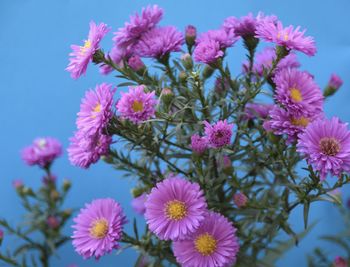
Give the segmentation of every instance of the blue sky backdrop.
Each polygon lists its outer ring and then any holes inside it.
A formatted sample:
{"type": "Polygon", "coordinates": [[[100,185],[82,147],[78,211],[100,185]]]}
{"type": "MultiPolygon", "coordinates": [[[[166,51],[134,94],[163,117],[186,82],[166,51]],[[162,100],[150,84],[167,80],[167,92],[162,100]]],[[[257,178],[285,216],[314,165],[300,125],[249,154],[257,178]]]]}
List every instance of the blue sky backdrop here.
{"type": "MultiPolygon", "coordinates": [[[[149,4],[157,4],[164,8],[165,14],[162,25],[172,24],[183,30],[187,24],[196,25],[200,31],[218,28],[227,16],[242,16],[250,12],[256,13],[262,11],[267,14],[275,14],[286,24],[300,25],[308,29],[307,34],[315,37],[318,49],[317,55],[312,58],[300,55],[301,67],[310,71],[321,86],[325,85],[332,72],[338,73],[344,80],[344,86],[326,105],[325,109],[328,116],[338,115],[343,121],[350,121],[349,101],[350,97],[350,45],[349,16],[350,4],[348,0],[324,1],[283,1],[277,0],[271,1],[251,0],[241,1],[179,0],[175,1],[77,0],[0,0],[0,122],[1,128],[0,149],[0,217],[6,216],[11,224],[20,223],[23,210],[11,185],[12,179],[21,178],[28,185],[36,186],[40,184],[42,174],[38,169],[25,166],[20,159],[19,150],[38,136],[52,136],[61,140],[66,149],[68,140],[75,128],[75,117],[79,108],[80,100],[86,90],[103,81],[118,82],[112,77],[99,76],[96,66],[89,66],[87,76],[75,81],[64,70],[67,64],[71,44],[81,44],[87,35],[89,21],[104,22],[113,27],[113,31],[122,26],[132,13],[149,4]]],[[[119,201],[124,208],[130,221],[135,216],[130,207],[132,180],[123,178],[121,173],[102,163],[93,166],[87,171],[71,166],[66,154],[55,163],[53,171],[59,176],[60,182],[64,178],[72,179],[73,187],[66,205],[79,208],[94,198],[111,197],[119,201]]],[[[341,227],[340,217],[334,206],[328,203],[312,205],[310,219],[320,221],[309,236],[279,261],[278,266],[306,266],[305,255],[312,250],[315,245],[321,244],[332,256],[343,252],[318,240],[316,235],[337,232],[341,227]]],[[[73,250],[72,245],[69,243],[57,253],[62,257],[52,260],[52,266],[64,267],[75,262],[79,267],[98,266],[110,267],[115,266],[132,267],[136,254],[129,250],[118,255],[114,253],[97,261],[84,261],[73,250]]],[[[241,68],[241,62],[244,58],[244,52],[239,42],[235,48],[229,50],[231,66],[237,75],[241,68]]],[[[302,230],[302,210],[295,210],[291,223],[299,230],[302,230]]],[[[101,46],[107,51],[112,45],[112,33],[108,33],[101,46]]],[[[348,186],[341,190],[345,198],[350,195],[348,186]]],[[[4,245],[9,246],[17,241],[6,241],[4,245]]],[[[72,230],[68,226],[65,231],[70,234],[72,230]]],[[[143,219],[138,217],[141,225],[143,219]]]]}

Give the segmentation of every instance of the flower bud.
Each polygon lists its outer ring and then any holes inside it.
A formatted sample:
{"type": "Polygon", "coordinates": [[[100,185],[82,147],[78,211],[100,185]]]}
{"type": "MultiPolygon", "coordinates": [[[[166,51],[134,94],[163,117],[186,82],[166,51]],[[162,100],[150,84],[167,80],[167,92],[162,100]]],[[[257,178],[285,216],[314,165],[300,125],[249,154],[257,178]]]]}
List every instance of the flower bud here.
{"type": "Polygon", "coordinates": [[[128,64],[130,67],[132,69],[140,75],[142,75],[144,74],[146,70],[146,66],[145,65],[139,56],[135,55],[133,56],[131,56],[128,61],[128,64]]]}
{"type": "Polygon", "coordinates": [[[23,184],[22,180],[16,179],[18,180],[14,180],[12,183],[13,187],[17,190],[21,189],[24,185],[23,184]]]}
{"type": "Polygon", "coordinates": [[[192,25],[188,25],[185,30],[185,36],[186,44],[190,47],[192,47],[195,43],[197,32],[197,31],[196,27],[192,25]]]}
{"type": "Polygon", "coordinates": [[[169,88],[163,88],[161,94],[161,99],[164,103],[168,105],[172,100],[174,96],[174,95],[171,89],[169,88]]]}
{"type": "Polygon", "coordinates": [[[248,199],[246,195],[240,192],[239,192],[237,193],[233,196],[233,198],[234,202],[238,208],[242,208],[242,207],[246,206],[248,199]]]}
{"type": "Polygon", "coordinates": [[[186,54],[182,54],[181,59],[183,65],[187,70],[191,70],[193,67],[193,61],[191,55],[188,53],[184,53],[186,54]]]}
{"type": "Polygon", "coordinates": [[[35,195],[32,189],[28,187],[21,187],[22,190],[21,191],[22,194],[28,196],[33,196],[35,195]]]}
{"type": "Polygon", "coordinates": [[[71,182],[69,180],[65,179],[63,182],[63,191],[66,192],[71,188],[71,182]]]}
{"type": "Polygon", "coordinates": [[[187,81],[187,77],[188,79],[187,73],[183,71],[182,70],[179,74],[179,79],[181,83],[186,83],[187,81]]]}
{"type": "Polygon", "coordinates": [[[225,155],[224,155],[222,159],[222,167],[225,173],[230,174],[232,171],[232,162],[229,156],[225,155]]]}
{"type": "Polygon", "coordinates": [[[324,91],[323,95],[326,97],[333,95],[342,85],[343,83],[342,79],[337,75],[336,74],[332,74],[329,81],[327,86],[324,91]]]}
{"type": "Polygon", "coordinates": [[[132,189],[131,192],[132,196],[135,198],[139,197],[140,196],[145,192],[145,188],[137,187],[136,187],[132,189]]]}
{"type": "Polygon", "coordinates": [[[50,194],[51,199],[55,201],[57,201],[58,200],[60,196],[59,192],[56,191],[58,190],[52,190],[50,194]]]}
{"type": "Polygon", "coordinates": [[[52,229],[57,229],[60,225],[60,223],[59,219],[55,216],[50,215],[50,216],[47,217],[47,225],[52,229]]]}
{"type": "Polygon", "coordinates": [[[210,78],[214,72],[215,69],[211,67],[208,65],[206,66],[205,67],[202,73],[203,78],[206,79],[210,78]]]}
{"type": "Polygon", "coordinates": [[[67,209],[63,211],[61,216],[62,216],[63,219],[66,219],[70,217],[72,213],[72,210],[71,209],[67,209]]]}
{"type": "Polygon", "coordinates": [[[4,233],[2,229],[0,229],[0,246],[2,242],[4,237],[4,233]]]}

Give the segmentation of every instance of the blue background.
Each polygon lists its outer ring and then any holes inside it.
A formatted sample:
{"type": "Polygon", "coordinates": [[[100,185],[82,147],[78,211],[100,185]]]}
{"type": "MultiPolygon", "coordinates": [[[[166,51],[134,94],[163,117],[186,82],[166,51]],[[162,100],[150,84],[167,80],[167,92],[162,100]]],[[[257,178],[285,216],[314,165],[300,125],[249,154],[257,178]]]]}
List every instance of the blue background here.
{"type": "MultiPolygon", "coordinates": [[[[113,27],[113,31],[122,26],[131,14],[148,4],[157,4],[164,8],[165,14],[162,25],[174,24],[181,30],[189,23],[196,25],[200,31],[218,28],[227,16],[242,16],[251,11],[256,14],[260,10],[268,14],[274,13],[286,24],[302,25],[308,29],[307,33],[315,37],[318,48],[317,56],[310,58],[301,55],[302,68],[310,71],[321,86],[326,84],[331,73],[336,72],[344,79],[344,86],[326,105],[327,116],[338,115],[343,121],[350,121],[349,101],[350,97],[349,83],[350,57],[350,18],[349,14],[350,4],[349,0],[327,1],[231,1],[196,1],[192,0],[162,1],[131,1],[101,0],[97,1],[75,0],[0,0],[0,122],[1,128],[0,149],[0,217],[4,216],[13,224],[20,223],[23,210],[11,185],[12,179],[21,178],[28,185],[36,186],[40,185],[41,173],[38,169],[25,166],[19,156],[19,150],[38,136],[53,136],[61,140],[66,148],[75,126],[75,115],[79,108],[80,100],[86,90],[103,81],[116,82],[112,77],[99,76],[96,66],[89,66],[87,76],[75,81],[63,70],[67,66],[71,43],[80,44],[87,35],[89,21],[104,22],[113,27]]],[[[112,197],[121,202],[130,220],[135,216],[130,207],[132,180],[123,178],[121,173],[102,163],[93,166],[87,171],[70,166],[66,153],[54,166],[54,172],[59,176],[61,181],[65,177],[73,179],[73,187],[66,206],[80,207],[95,198],[104,197],[112,197]]],[[[308,237],[279,261],[279,266],[306,266],[305,255],[316,245],[322,244],[331,255],[342,254],[337,248],[319,242],[316,237],[320,234],[337,232],[342,226],[338,212],[332,204],[322,203],[312,206],[310,218],[321,221],[308,237]]],[[[52,266],[66,266],[74,262],[79,266],[132,266],[136,254],[130,250],[117,256],[113,254],[98,261],[84,261],[74,252],[70,242],[58,252],[62,259],[52,259],[52,266]]],[[[238,74],[245,52],[240,48],[241,44],[237,44],[237,48],[230,49],[231,67],[238,74]]],[[[293,215],[292,224],[297,229],[302,230],[302,210],[296,210],[293,215]]],[[[112,33],[108,34],[102,45],[107,50],[112,46],[112,33]]],[[[349,186],[342,189],[344,197],[348,196],[349,186]]],[[[66,232],[71,234],[71,229],[67,226],[66,232]]],[[[11,243],[5,240],[5,246],[11,243]]]]}

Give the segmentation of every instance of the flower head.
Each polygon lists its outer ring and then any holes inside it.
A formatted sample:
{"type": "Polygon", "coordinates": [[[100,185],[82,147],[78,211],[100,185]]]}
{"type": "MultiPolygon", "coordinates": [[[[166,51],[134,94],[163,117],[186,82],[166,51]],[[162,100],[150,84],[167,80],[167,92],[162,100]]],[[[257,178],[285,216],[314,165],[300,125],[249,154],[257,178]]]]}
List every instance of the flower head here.
{"type": "Polygon", "coordinates": [[[60,226],[60,222],[59,218],[58,218],[55,216],[51,215],[47,217],[47,225],[52,229],[56,229],[60,226]]]}
{"type": "Polygon", "coordinates": [[[62,154],[62,148],[61,144],[57,139],[49,137],[41,137],[43,138],[38,138],[33,141],[32,145],[24,148],[21,153],[22,159],[29,165],[38,165],[42,167],[45,167],[52,163],[54,160],[62,154]]]}
{"type": "Polygon", "coordinates": [[[139,41],[135,48],[135,50],[140,56],[145,57],[149,57],[157,59],[161,59],[167,56],[171,52],[177,52],[181,50],[181,47],[184,42],[184,35],[173,26],[167,26],[165,27],[157,27],[145,33],[139,41]]]}
{"type": "Polygon", "coordinates": [[[173,249],[176,259],[182,266],[186,267],[199,266],[203,267],[224,266],[229,266],[235,263],[237,254],[239,250],[238,238],[236,236],[236,228],[223,216],[218,213],[209,211],[206,215],[200,227],[185,240],[175,241],[173,244],[173,249]]]}
{"type": "Polygon", "coordinates": [[[129,48],[137,44],[140,38],[147,32],[152,29],[156,27],[157,23],[162,19],[163,14],[163,10],[156,5],[150,6],[142,9],[141,15],[137,14],[130,16],[130,22],[126,22],[123,28],[118,29],[118,30],[115,34],[114,40],[116,45],[117,46],[124,49],[129,48]]]}
{"type": "Polygon", "coordinates": [[[204,122],[205,126],[205,132],[208,144],[212,147],[215,148],[219,148],[229,144],[231,141],[233,124],[229,124],[226,120],[222,121],[219,121],[215,124],[211,125],[206,121],[204,122]]]}
{"type": "Polygon", "coordinates": [[[121,99],[117,103],[116,107],[121,116],[135,123],[141,123],[151,118],[155,115],[157,101],[154,97],[155,93],[154,91],[147,93],[143,90],[146,88],[142,85],[129,88],[129,92],[125,93],[121,92],[121,99]]]}
{"type": "Polygon", "coordinates": [[[112,107],[113,101],[113,96],[116,89],[112,89],[112,85],[103,83],[96,86],[95,90],[90,90],[86,92],[85,96],[82,101],[78,115],[77,122],[78,129],[88,135],[94,135],[107,127],[108,124],[113,115],[112,107]]]}
{"type": "Polygon", "coordinates": [[[276,105],[272,107],[269,113],[269,119],[264,124],[264,128],[267,129],[277,135],[287,135],[288,139],[287,138],[287,143],[291,143],[295,141],[300,133],[304,132],[305,128],[313,121],[321,117],[323,117],[323,113],[315,113],[311,115],[300,115],[290,112],[276,105]]]}
{"type": "Polygon", "coordinates": [[[72,237],[73,239],[73,245],[76,251],[86,259],[94,256],[97,259],[115,249],[119,248],[118,242],[122,236],[123,225],[126,223],[126,218],[119,203],[109,198],[104,199],[98,199],[93,201],[89,204],[85,204],[85,208],[81,209],[77,217],[73,219],[76,224],[72,226],[75,230],[72,237]]]}
{"type": "Polygon", "coordinates": [[[72,165],[78,166],[82,168],[88,168],[91,164],[95,163],[99,160],[102,155],[106,155],[109,151],[109,147],[112,141],[112,137],[103,134],[98,132],[94,135],[87,135],[80,131],[77,131],[74,136],[70,140],[70,145],[67,150],[68,152],[68,156],[70,161],[72,165]]]}
{"type": "Polygon", "coordinates": [[[332,267],[348,267],[348,263],[347,260],[340,256],[336,256],[336,257],[333,263],[332,267]]]}
{"type": "Polygon", "coordinates": [[[131,205],[135,212],[141,215],[143,215],[145,212],[145,203],[147,199],[147,195],[148,194],[144,193],[139,196],[134,198],[131,203],[131,205]]]}
{"type": "Polygon", "coordinates": [[[90,23],[90,29],[88,37],[83,46],[73,45],[71,47],[73,51],[69,54],[70,56],[70,62],[66,70],[70,72],[73,79],[77,79],[83,74],[85,74],[88,65],[96,51],[100,49],[99,45],[102,38],[106,35],[109,30],[106,24],[102,23],[98,25],[92,20],[90,23]]]}
{"type": "Polygon", "coordinates": [[[329,172],[332,176],[339,176],[344,171],[350,171],[350,132],[347,128],[347,124],[341,123],[339,119],[334,116],[331,120],[325,119],[316,120],[307,127],[304,133],[300,135],[297,146],[297,150],[305,156],[309,164],[312,164],[315,170],[319,171],[321,179],[324,180],[329,172]]]}
{"type": "Polygon", "coordinates": [[[191,25],[187,25],[189,26],[186,26],[185,33],[185,39],[187,44],[191,46],[194,45],[197,34],[197,30],[195,26],[191,25]]]}
{"type": "Polygon", "coordinates": [[[316,51],[315,43],[312,37],[308,36],[304,37],[305,30],[300,32],[300,27],[295,28],[291,25],[285,28],[280,21],[275,22],[267,20],[263,20],[258,23],[256,30],[256,37],[261,38],[267,41],[275,43],[278,45],[283,46],[290,50],[295,50],[300,51],[310,56],[315,55],[316,51]]]}
{"type": "Polygon", "coordinates": [[[156,185],[148,196],[145,206],[146,208],[145,217],[150,230],[162,240],[177,240],[185,238],[199,227],[204,218],[207,206],[204,196],[202,191],[197,183],[192,183],[176,176],[171,176],[156,185]]]}
{"type": "Polygon", "coordinates": [[[322,93],[320,89],[314,81],[311,75],[306,72],[303,72],[296,69],[283,69],[277,73],[273,79],[276,85],[275,97],[277,101],[283,105],[288,111],[293,112],[299,114],[312,114],[316,112],[323,112],[323,97],[322,93]]]}
{"type": "Polygon", "coordinates": [[[204,137],[199,136],[198,134],[195,134],[191,136],[191,147],[194,152],[198,154],[201,154],[205,152],[205,151],[208,147],[207,139],[204,137]]]}

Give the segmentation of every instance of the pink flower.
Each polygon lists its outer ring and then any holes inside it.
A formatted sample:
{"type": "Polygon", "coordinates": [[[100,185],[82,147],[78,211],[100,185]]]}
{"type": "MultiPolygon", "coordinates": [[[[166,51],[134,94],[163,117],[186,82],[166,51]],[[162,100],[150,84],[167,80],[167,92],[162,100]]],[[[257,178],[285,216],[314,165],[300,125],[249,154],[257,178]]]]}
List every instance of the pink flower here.
{"type": "Polygon", "coordinates": [[[214,148],[220,148],[226,145],[230,144],[231,141],[233,124],[229,124],[226,120],[222,121],[219,121],[211,126],[207,121],[204,121],[206,138],[209,145],[210,146],[214,148]]]}
{"type": "Polygon", "coordinates": [[[88,65],[96,51],[100,49],[99,45],[102,38],[106,35],[109,30],[106,24],[102,23],[97,26],[94,21],[90,21],[90,29],[88,39],[84,41],[84,46],[72,45],[71,47],[73,51],[69,54],[70,56],[70,62],[66,70],[70,72],[73,79],[77,79],[83,74],[85,74],[88,65]]]}
{"type": "Polygon", "coordinates": [[[248,199],[246,195],[244,193],[240,192],[239,192],[235,194],[234,194],[233,198],[234,202],[238,208],[240,208],[244,207],[247,203],[248,199]]]}
{"type": "Polygon", "coordinates": [[[192,149],[195,153],[200,154],[204,153],[208,146],[207,141],[207,139],[196,134],[195,134],[191,136],[191,147],[192,149]]]}

